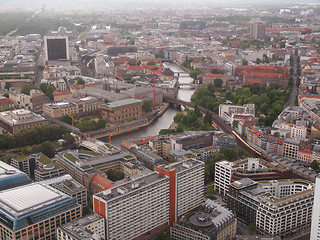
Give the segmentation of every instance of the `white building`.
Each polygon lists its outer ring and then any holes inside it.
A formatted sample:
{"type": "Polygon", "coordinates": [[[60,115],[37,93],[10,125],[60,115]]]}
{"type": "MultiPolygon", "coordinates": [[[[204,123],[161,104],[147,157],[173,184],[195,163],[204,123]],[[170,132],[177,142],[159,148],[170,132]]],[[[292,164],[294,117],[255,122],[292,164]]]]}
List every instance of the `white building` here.
{"type": "Polygon", "coordinates": [[[290,134],[291,138],[298,138],[296,137],[302,138],[306,138],[307,132],[307,128],[305,126],[301,126],[297,125],[293,124],[295,125],[291,125],[290,130],[290,134]]]}
{"type": "Polygon", "coordinates": [[[233,168],[233,163],[225,160],[223,160],[218,162],[217,162],[215,166],[215,170],[214,189],[221,195],[226,196],[229,190],[229,186],[231,182],[232,173],[234,169],[233,168]]]}
{"type": "Polygon", "coordinates": [[[242,106],[226,104],[220,104],[219,107],[219,116],[225,121],[231,124],[233,123],[231,122],[234,114],[239,115],[249,116],[251,115],[255,116],[255,105],[253,104],[246,104],[242,106]]]}
{"type": "Polygon", "coordinates": [[[61,225],[63,226],[58,227],[57,232],[57,240],[84,240],[82,239],[91,240],[101,240],[105,239],[105,219],[101,216],[97,214],[94,213],[78,219],[77,220],[67,224],[61,225]]]}
{"type": "Polygon", "coordinates": [[[316,179],[314,195],[314,201],[313,205],[312,216],[311,231],[310,240],[320,240],[320,208],[319,204],[320,196],[320,177],[319,175],[316,179]]]}

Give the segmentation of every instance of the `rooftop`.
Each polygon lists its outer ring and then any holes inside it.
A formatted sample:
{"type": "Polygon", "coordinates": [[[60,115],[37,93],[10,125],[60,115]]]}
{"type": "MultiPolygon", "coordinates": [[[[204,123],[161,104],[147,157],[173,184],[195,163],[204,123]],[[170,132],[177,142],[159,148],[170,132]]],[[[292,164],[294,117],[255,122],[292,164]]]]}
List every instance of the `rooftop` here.
{"type": "Polygon", "coordinates": [[[121,100],[113,102],[107,104],[103,104],[107,107],[111,109],[112,109],[128,106],[135,104],[141,103],[142,102],[141,100],[133,99],[125,99],[121,100]]]}

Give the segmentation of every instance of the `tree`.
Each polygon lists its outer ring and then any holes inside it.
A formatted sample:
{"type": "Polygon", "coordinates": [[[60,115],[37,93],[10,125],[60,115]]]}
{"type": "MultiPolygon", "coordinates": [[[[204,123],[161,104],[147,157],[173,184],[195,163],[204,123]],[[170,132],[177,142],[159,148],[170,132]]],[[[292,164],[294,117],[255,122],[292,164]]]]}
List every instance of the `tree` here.
{"type": "Polygon", "coordinates": [[[99,119],[98,122],[97,126],[99,130],[100,129],[105,128],[107,121],[104,119],[99,119]]]}
{"type": "Polygon", "coordinates": [[[246,59],[242,59],[242,65],[248,65],[248,61],[246,59]]]}
{"type": "Polygon", "coordinates": [[[11,86],[11,83],[10,82],[6,82],[5,85],[5,89],[9,90],[11,86]]]}
{"type": "Polygon", "coordinates": [[[30,91],[33,89],[38,89],[38,87],[33,85],[27,84],[23,84],[21,88],[21,93],[23,93],[27,95],[30,95],[30,91]]]}
{"type": "Polygon", "coordinates": [[[9,94],[7,93],[6,92],[3,96],[7,98],[9,98],[9,94]]]}
{"type": "Polygon", "coordinates": [[[163,231],[161,232],[157,235],[156,240],[172,240],[172,238],[171,238],[163,231]]]}
{"type": "Polygon", "coordinates": [[[194,69],[190,71],[190,77],[194,79],[195,81],[200,73],[201,75],[201,71],[198,69],[194,69]]]}
{"type": "Polygon", "coordinates": [[[317,171],[315,170],[319,170],[319,163],[315,160],[314,160],[310,163],[310,167],[314,170],[317,171]]]}
{"type": "Polygon", "coordinates": [[[222,69],[212,69],[211,72],[213,74],[223,74],[224,73],[222,69]]]}
{"type": "Polygon", "coordinates": [[[85,85],[85,82],[82,78],[78,77],[77,80],[77,84],[80,85],[85,85]]]}
{"type": "Polygon", "coordinates": [[[239,122],[238,120],[234,120],[232,123],[232,127],[235,129],[236,128],[238,128],[239,122]]]}
{"type": "Polygon", "coordinates": [[[251,234],[255,233],[256,228],[254,224],[252,223],[251,222],[248,226],[248,230],[250,234],[251,234]]]}
{"type": "Polygon", "coordinates": [[[176,113],[176,114],[174,118],[174,122],[176,123],[180,123],[182,120],[184,116],[184,114],[180,112],[176,113]]]}
{"type": "Polygon", "coordinates": [[[55,148],[53,144],[51,142],[47,141],[45,143],[44,141],[41,145],[41,152],[45,155],[50,158],[53,157],[54,157],[55,153],[55,148]]]}
{"type": "Polygon", "coordinates": [[[149,61],[148,60],[147,65],[155,65],[157,64],[153,61],[149,61]]]}
{"type": "Polygon", "coordinates": [[[73,144],[75,141],[74,137],[69,133],[66,133],[64,136],[64,140],[66,141],[65,145],[67,146],[73,144]]]}
{"type": "Polygon", "coordinates": [[[122,180],[125,176],[125,175],[122,171],[115,169],[110,169],[106,171],[106,172],[108,179],[109,179],[114,182],[120,180],[122,180]]]}
{"type": "Polygon", "coordinates": [[[204,118],[205,122],[206,123],[211,125],[212,121],[212,115],[208,112],[210,111],[207,111],[204,118]]]}
{"type": "Polygon", "coordinates": [[[222,86],[223,82],[223,80],[219,78],[215,78],[217,79],[214,79],[214,86],[218,88],[220,88],[222,86]]]}
{"type": "Polygon", "coordinates": [[[261,63],[261,59],[259,58],[257,58],[256,61],[257,64],[260,64],[261,63]]]}
{"type": "Polygon", "coordinates": [[[176,128],[176,132],[179,133],[184,132],[184,130],[182,126],[180,125],[176,128]]]}
{"type": "Polygon", "coordinates": [[[144,100],[143,102],[142,109],[144,112],[148,112],[152,111],[152,106],[153,108],[152,103],[150,100],[144,100]]]}
{"type": "Polygon", "coordinates": [[[70,125],[72,125],[72,118],[68,115],[66,114],[64,115],[62,120],[66,123],[70,125]]]}
{"type": "Polygon", "coordinates": [[[215,195],[218,193],[213,189],[215,188],[208,188],[206,191],[206,195],[209,199],[214,200],[215,200],[215,195]]]}

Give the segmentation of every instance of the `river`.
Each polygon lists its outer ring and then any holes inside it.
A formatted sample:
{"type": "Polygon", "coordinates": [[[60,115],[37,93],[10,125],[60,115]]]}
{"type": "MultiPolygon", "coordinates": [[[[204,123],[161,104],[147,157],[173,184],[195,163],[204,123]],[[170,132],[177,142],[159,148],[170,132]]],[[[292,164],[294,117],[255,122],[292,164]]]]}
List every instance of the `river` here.
{"type": "MultiPolygon", "coordinates": [[[[172,122],[174,117],[179,110],[169,108],[162,116],[158,118],[152,123],[148,126],[137,130],[112,137],[111,142],[115,146],[119,147],[122,140],[126,139],[142,137],[147,136],[157,135],[161,129],[169,128],[172,122]]],[[[187,72],[177,65],[173,63],[164,63],[164,66],[169,68],[177,75],[179,72],[179,83],[192,83],[194,79],[190,78],[188,71],[187,72]]],[[[183,88],[180,88],[178,92],[177,98],[181,100],[189,101],[195,89],[192,89],[188,86],[183,86],[183,88]]]]}

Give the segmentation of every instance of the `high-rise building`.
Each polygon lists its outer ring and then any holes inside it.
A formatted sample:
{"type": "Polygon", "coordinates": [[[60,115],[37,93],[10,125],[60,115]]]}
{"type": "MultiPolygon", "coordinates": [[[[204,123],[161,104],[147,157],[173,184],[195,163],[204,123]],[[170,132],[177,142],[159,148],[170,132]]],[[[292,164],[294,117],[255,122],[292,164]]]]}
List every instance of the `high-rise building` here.
{"type": "Polygon", "coordinates": [[[252,19],[250,25],[250,39],[257,40],[265,40],[265,24],[260,21],[261,20],[256,19],[252,19]]]}
{"type": "Polygon", "coordinates": [[[65,194],[51,187],[37,183],[33,183],[28,185],[2,191],[0,195],[0,239],[8,239],[12,240],[25,239],[31,240],[42,239],[51,239],[56,238],[56,230],[58,226],[72,221],[82,216],[81,206],[75,203],[73,199],[65,194]]]}
{"type": "Polygon", "coordinates": [[[46,61],[68,60],[70,59],[69,52],[69,46],[68,37],[66,36],[46,36],[44,37],[45,57],[46,61]]]}
{"type": "Polygon", "coordinates": [[[158,231],[174,224],[177,220],[177,218],[198,207],[204,202],[204,164],[198,160],[190,159],[183,162],[179,162],[163,167],[158,167],[157,171],[143,176],[137,175],[137,177],[133,176],[133,180],[127,182],[107,190],[94,195],[93,207],[95,212],[102,216],[106,219],[106,239],[133,239],[138,237],[149,238],[155,232],[152,230],[158,231]]]}
{"type": "Polygon", "coordinates": [[[311,231],[310,240],[320,240],[320,208],[319,204],[320,196],[320,177],[319,175],[316,179],[314,195],[314,201],[313,205],[312,216],[311,231]]]}

